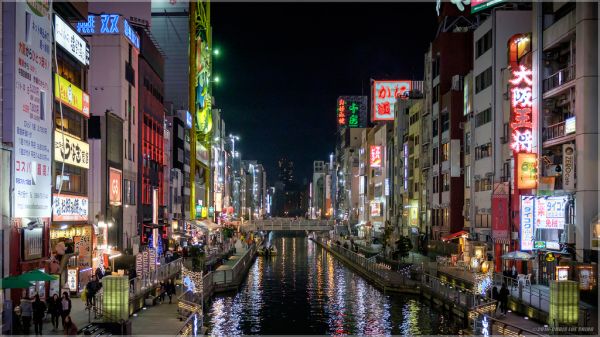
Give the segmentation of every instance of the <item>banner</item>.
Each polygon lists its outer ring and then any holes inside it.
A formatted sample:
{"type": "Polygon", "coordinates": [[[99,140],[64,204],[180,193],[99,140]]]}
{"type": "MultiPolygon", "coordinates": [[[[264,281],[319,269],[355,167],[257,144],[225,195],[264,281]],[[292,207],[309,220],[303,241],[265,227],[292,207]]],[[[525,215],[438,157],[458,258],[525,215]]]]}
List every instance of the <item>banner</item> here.
{"type": "Polygon", "coordinates": [[[89,96],[79,88],[70,82],[59,75],[55,73],[55,79],[54,83],[55,87],[54,91],[55,95],[55,99],[61,102],[71,108],[82,114],[88,119],[90,115],[90,101],[89,96]]]}
{"type": "Polygon", "coordinates": [[[563,190],[570,192],[575,192],[575,148],[574,144],[563,144],[562,151],[563,149],[563,168],[562,172],[563,176],[563,190]]]}
{"type": "Polygon", "coordinates": [[[63,194],[59,195],[55,193],[53,196],[53,221],[57,222],[70,221],[75,221],[84,222],[88,220],[88,198],[80,196],[68,195],[63,194]]]}
{"type": "Polygon", "coordinates": [[[89,169],[89,163],[90,157],[89,148],[89,144],[66,134],[58,130],[55,130],[54,135],[54,161],[62,162],[83,168],[89,169]]]}
{"type": "Polygon", "coordinates": [[[491,199],[492,207],[492,237],[495,239],[509,239],[509,208],[508,204],[509,200],[509,194],[493,194],[491,199]]]}
{"type": "MultiPolygon", "coordinates": [[[[91,245],[92,247],[91,240],[92,240],[91,235],[83,235],[81,236],[77,236],[73,238],[75,248],[75,252],[79,252],[78,256],[79,256],[78,266],[81,268],[92,268],[91,259],[91,245]]],[[[90,234],[90,231],[84,231],[84,234],[90,234]]]]}

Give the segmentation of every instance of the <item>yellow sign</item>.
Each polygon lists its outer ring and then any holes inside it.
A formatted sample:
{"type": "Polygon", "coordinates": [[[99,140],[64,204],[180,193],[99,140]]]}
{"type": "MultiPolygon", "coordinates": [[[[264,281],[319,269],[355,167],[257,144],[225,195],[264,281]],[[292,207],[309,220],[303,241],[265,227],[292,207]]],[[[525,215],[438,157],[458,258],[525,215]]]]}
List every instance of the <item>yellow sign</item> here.
{"type": "Polygon", "coordinates": [[[54,137],[54,159],[59,162],[62,162],[83,168],[88,169],[90,157],[89,150],[89,144],[66,134],[58,130],[55,130],[54,137]]]}
{"type": "Polygon", "coordinates": [[[546,256],[546,261],[549,262],[553,262],[555,259],[555,257],[553,253],[547,253],[546,256]]]}
{"type": "Polygon", "coordinates": [[[54,91],[55,95],[55,99],[59,101],[73,109],[83,114],[87,118],[89,118],[90,112],[90,102],[89,95],[87,94],[70,82],[57,74],[55,74],[55,79],[54,83],[55,89],[54,91]]]}
{"type": "Polygon", "coordinates": [[[538,170],[537,169],[537,154],[531,153],[518,153],[517,156],[517,181],[516,179],[518,189],[533,189],[537,187],[538,170]]]}

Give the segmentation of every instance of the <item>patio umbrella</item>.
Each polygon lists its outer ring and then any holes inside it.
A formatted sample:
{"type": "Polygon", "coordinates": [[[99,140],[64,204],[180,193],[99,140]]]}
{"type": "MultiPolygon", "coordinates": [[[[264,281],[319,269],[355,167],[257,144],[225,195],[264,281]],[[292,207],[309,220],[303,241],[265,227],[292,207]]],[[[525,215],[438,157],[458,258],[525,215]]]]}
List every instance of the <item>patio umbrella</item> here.
{"type": "Polygon", "coordinates": [[[4,278],[0,279],[0,289],[24,288],[28,288],[33,285],[30,282],[22,280],[15,276],[9,276],[4,278]]]}
{"type": "Polygon", "coordinates": [[[535,257],[530,254],[525,252],[519,251],[513,251],[502,255],[502,259],[509,260],[529,260],[534,258],[535,257]]]}
{"type": "Polygon", "coordinates": [[[51,275],[48,274],[39,270],[34,270],[29,272],[27,272],[17,277],[20,279],[26,281],[34,282],[37,281],[52,281],[58,279],[58,277],[51,275]]]}

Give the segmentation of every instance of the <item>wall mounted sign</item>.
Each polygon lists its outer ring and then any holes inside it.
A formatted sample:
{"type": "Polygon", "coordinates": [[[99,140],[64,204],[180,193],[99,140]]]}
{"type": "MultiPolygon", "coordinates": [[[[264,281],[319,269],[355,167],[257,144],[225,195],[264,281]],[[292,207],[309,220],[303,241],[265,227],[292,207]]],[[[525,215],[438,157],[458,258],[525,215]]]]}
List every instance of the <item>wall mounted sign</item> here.
{"type": "Polygon", "coordinates": [[[370,166],[376,168],[382,167],[382,146],[377,146],[373,145],[371,146],[370,147],[370,166]]]}
{"type": "Polygon", "coordinates": [[[377,217],[382,215],[382,210],[381,203],[379,202],[371,202],[370,205],[370,215],[373,216],[377,217]]]}
{"type": "Polygon", "coordinates": [[[529,153],[533,152],[533,146],[534,142],[533,135],[532,112],[532,70],[524,65],[519,65],[518,69],[512,69],[512,77],[509,81],[511,88],[512,121],[510,125],[513,131],[512,136],[511,147],[515,153],[529,153]]]}
{"type": "Polygon", "coordinates": [[[518,189],[532,189],[537,187],[537,180],[538,176],[537,171],[538,163],[537,158],[537,154],[533,153],[517,153],[517,172],[516,183],[518,189]]]}
{"type": "Polygon", "coordinates": [[[39,226],[31,229],[27,228],[22,228],[23,239],[22,237],[23,245],[23,260],[31,260],[38,259],[43,257],[43,226],[39,226]]]}
{"type": "Polygon", "coordinates": [[[556,269],[556,277],[557,281],[566,281],[568,280],[569,272],[569,266],[557,266],[556,269]]]}
{"type": "Polygon", "coordinates": [[[568,200],[568,196],[551,196],[547,197],[539,197],[535,199],[535,227],[538,229],[564,229],[565,223],[565,213],[568,200]]]}
{"type": "Polygon", "coordinates": [[[562,167],[563,185],[563,190],[570,192],[575,192],[575,144],[563,144],[562,148],[563,152],[563,163],[562,167]]]}
{"type": "Polygon", "coordinates": [[[372,84],[372,122],[385,121],[394,121],[394,113],[397,100],[403,97],[407,97],[407,93],[411,91],[412,86],[412,82],[404,80],[386,81],[382,81],[374,80],[372,84]]]}
{"type": "Polygon", "coordinates": [[[90,99],[88,94],[84,92],[73,84],[59,75],[58,74],[54,74],[55,77],[54,86],[55,99],[61,102],[71,108],[82,114],[88,119],[90,115],[90,99]]]}
{"type": "Polygon", "coordinates": [[[339,127],[358,128],[366,127],[367,123],[367,96],[339,96],[337,100],[337,118],[339,127]]]}
{"type": "Polygon", "coordinates": [[[127,20],[118,14],[103,14],[99,15],[88,15],[88,20],[85,22],[79,22],[76,27],[78,32],[83,35],[106,34],[121,34],[127,38],[131,43],[134,46],[138,49],[140,48],[140,40],[139,36],[131,26],[127,20]]]}
{"type": "Polygon", "coordinates": [[[69,195],[63,194],[59,195],[55,193],[53,196],[53,221],[57,222],[68,221],[73,221],[84,222],[88,220],[88,197],[69,195]]]}
{"type": "Polygon", "coordinates": [[[54,133],[54,160],[79,167],[87,169],[89,168],[90,153],[89,152],[89,144],[63,133],[57,129],[54,133]]]}
{"type": "Polygon", "coordinates": [[[109,192],[108,190],[109,198],[109,203],[114,206],[120,206],[122,203],[122,171],[111,167],[109,171],[109,192]]]}
{"type": "Polygon", "coordinates": [[[68,287],[71,292],[76,292],[78,289],[78,269],[76,268],[69,268],[67,271],[67,283],[68,287]]]}
{"type": "Polygon", "coordinates": [[[526,196],[521,196],[520,213],[521,217],[520,222],[520,249],[523,250],[528,250],[528,251],[533,249],[534,228],[534,198],[526,196]]]}
{"type": "Polygon", "coordinates": [[[66,50],[70,54],[76,59],[84,65],[89,65],[90,54],[90,50],[86,40],[82,37],[67,23],[58,15],[54,14],[54,30],[56,43],[66,50]]]}
{"type": "Polygon", "coordinates": [[[4,73],[11,76],[4,76],[4,88],[11,88],[11,95],[4,95],[4,117],[11,115],[12,125],[4,125],[3,140],[14,144],[13,159],[13,167],[12,216],[16,218],[47,218],[51,216],[52,166],[52,126],[53,118],[51,106],[52,88],[51,66],[52,62],[52,29],[51,18],[48,14],[48,2],[26,1],[13,1],[14,14],[12,27],[5,27],[5,34],[9,34],[10,39],[4,39],[3,51],[4,73]]]}

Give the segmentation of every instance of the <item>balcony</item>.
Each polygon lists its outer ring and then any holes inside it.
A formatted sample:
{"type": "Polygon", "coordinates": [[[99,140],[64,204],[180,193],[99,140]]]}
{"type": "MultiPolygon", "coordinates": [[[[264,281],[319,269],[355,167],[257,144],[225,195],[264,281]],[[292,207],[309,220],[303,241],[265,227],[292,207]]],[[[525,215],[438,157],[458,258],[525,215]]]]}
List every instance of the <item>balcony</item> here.
{"type": "Polygon", "coordinates": [[[545,147],[554,145],[562,143],[569,140],[574,137],[574,130],[567,130],[567,121],[563,121],[546,127],[545,126],[542,133],[542,137],[545,147]]]}
{"type": "Polygon", "coordinates": [[[544,94],[545,94],[554,89],[558,88],[571,81],[575,79],[576,69],[574,64],[566,67],[558,71],[549,77],[543,80],[543,90],[544,94]]]}

